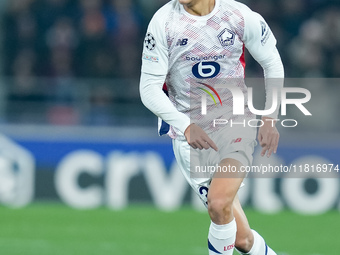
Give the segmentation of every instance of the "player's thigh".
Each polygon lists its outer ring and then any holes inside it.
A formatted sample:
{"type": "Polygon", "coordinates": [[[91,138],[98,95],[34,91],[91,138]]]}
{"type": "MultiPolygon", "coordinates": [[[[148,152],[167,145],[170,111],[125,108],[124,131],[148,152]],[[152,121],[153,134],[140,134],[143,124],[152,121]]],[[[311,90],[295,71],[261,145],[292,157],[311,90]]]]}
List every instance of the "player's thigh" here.
{"type": "MultiPolygon", "coordinates": [[[[226,171],[227,172],[217,172],[212,179],[209,190],[208,197],[208,203],[214,201],[221,201],[231,206],[245,176],[242,172],[237,174],[226,171]]],[[[239,170],[242,165],[242,163],[237,160],[231,158],[227,158],[222,160],[220,164],[222,167],[226,165],[228,170],[229,166],[234,167],[239,170]]]]}

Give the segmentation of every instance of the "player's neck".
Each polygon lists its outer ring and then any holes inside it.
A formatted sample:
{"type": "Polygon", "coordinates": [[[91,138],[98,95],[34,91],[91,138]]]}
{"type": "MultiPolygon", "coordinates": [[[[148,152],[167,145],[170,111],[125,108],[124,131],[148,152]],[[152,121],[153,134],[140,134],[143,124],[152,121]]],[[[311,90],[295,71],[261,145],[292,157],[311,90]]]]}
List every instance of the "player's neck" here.
{"type": "Polygon", "coordinates": [[[212,12],[215,6],[215,0],[194,0],[189,3],[185,4],[183,2],[184,9],[189,13],[193,15],[199,16],[203,16],[207,15],[212,12]]]}

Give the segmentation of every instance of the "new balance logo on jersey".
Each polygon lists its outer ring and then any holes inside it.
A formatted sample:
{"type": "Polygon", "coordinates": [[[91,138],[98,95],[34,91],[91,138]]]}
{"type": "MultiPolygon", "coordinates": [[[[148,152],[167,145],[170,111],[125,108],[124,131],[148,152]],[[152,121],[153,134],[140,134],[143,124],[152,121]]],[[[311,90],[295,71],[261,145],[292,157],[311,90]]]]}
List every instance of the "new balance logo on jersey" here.
{"type": "Polygon", "coordinates": [[[186,38],[184,39],[179,39],[176,44],[176,46],[183,46],[187,45],[188,41],[188,39],[186,38]]]}

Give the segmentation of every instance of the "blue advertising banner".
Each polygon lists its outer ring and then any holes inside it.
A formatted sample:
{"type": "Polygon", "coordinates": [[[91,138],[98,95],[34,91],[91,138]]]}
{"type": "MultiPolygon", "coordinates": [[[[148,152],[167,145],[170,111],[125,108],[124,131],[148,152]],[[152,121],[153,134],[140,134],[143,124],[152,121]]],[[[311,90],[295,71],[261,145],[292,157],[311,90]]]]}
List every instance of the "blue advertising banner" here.
{"type": "MultiPolygon", "coordinates": [[[[3,137],[6,142],[1,142],[0,173],[0,202],[13,206],[22,206],[36,200],[58,200],[72,207],[79,208],[95,208],[101,206],[106,206],[113,209],[122,209],[131,203],[140,202],[151,202],[161,210],[174,210],[188,202],[198,209],[203,209],[200,200],[190,188],[179,169],[175,160],[170,139],[163,139],[145,138],[135,140],[115,138],[105,139],[98,139],[94,137],[78,139],[67,137],[53,138],[45,136],[41,137],[19,137],[12,136],[11,139],[3,137]]],[[[268,159],[260,157],[258,149],[254,154],[254,165],[261,174],[254,175],[250,172],[239,195],[242,202],[260,211],[270,213],[277,212],[286,208],[302,213],[312,214],[321,213],[331,209],[340,208],[339,202],[340,184],[338,176],[340,160],[340,146],[326,142],[309,144],[308,139],[301,136],[292,143],[282,143],[277,154],[268,159]],[[319,174],[323,169],[330,171],[332,166],[332,175],[325,175],[319,174]],[[267,175],[270,171],[277,172],[275,176],[267,175]],[[282,169],[290,169],[289,175],[282,169]]]]}

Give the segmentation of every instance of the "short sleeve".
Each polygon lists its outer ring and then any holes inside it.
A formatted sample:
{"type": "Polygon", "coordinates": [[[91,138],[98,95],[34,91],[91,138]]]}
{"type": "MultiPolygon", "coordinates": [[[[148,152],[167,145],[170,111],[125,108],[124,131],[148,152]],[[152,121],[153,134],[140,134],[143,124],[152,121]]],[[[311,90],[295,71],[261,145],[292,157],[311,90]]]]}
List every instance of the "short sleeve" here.
{"type": "Polygon", "coordinates": [[[276,48],[276,40],[270,28],[262,16],[248,9],[244,15],[245,24],[244,31],[243,41],[246,47],[250,53],[256,61],[260,62],[264,60],[269,57],[276,48]]]}
{"type": "Polygon", "coordinates": [[[147,32],[145,37],[144,42],[142,57],[142,72],[150,74],[159,75],[166,75],[168,70],[168,50],[166,37],[165,30],[164,17],[161,17],[156,13],[149,24],[147,32]]]}

